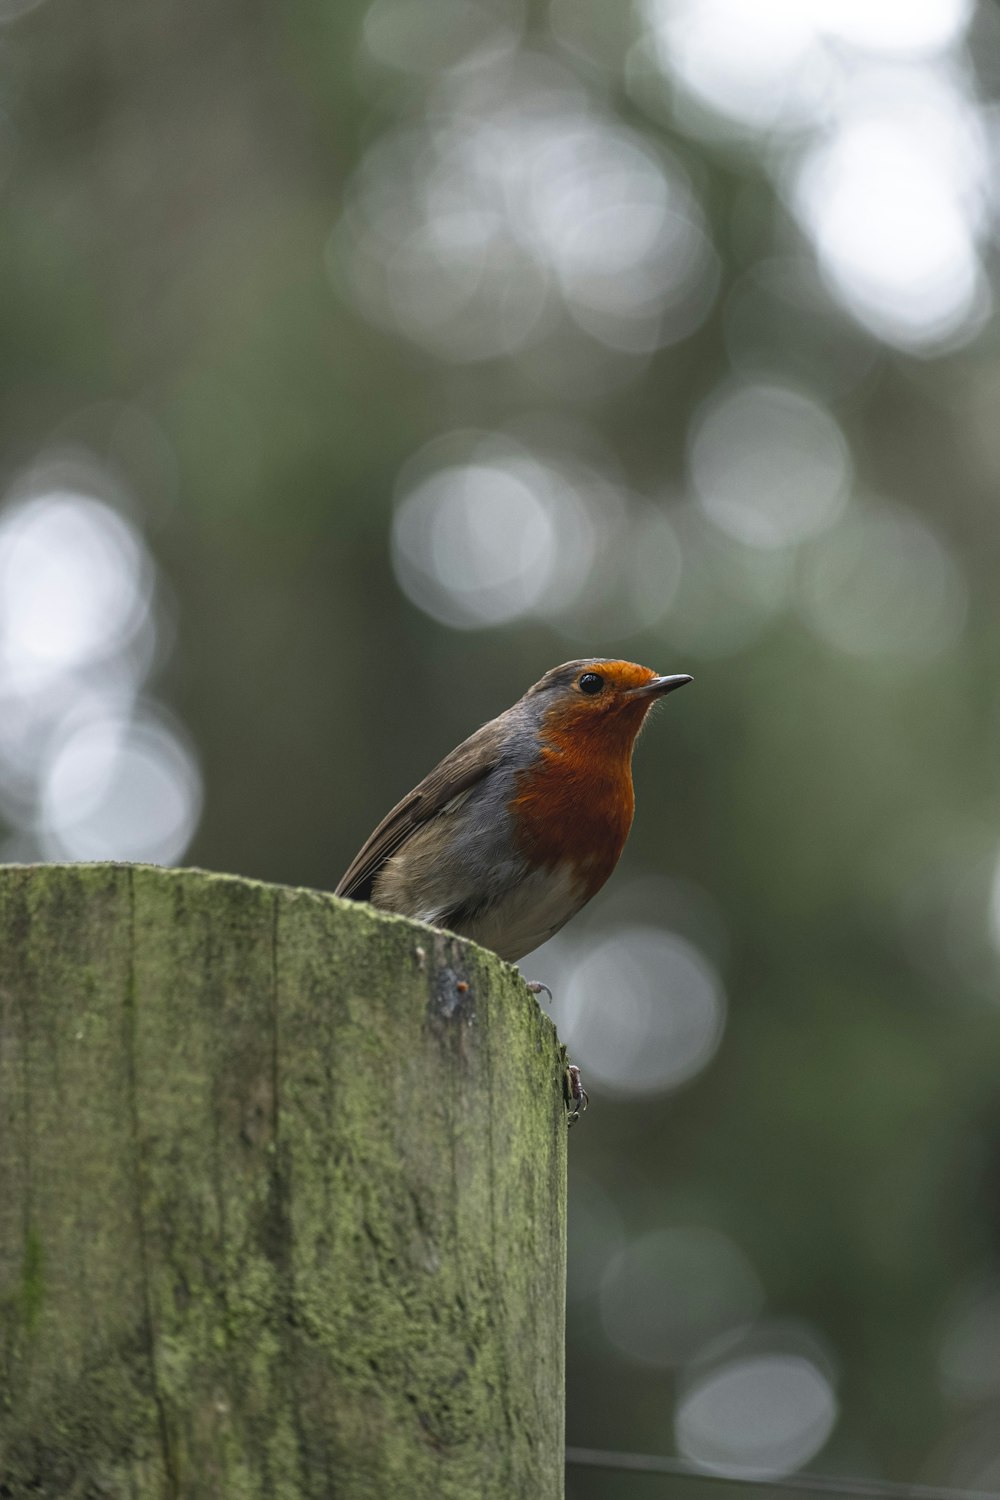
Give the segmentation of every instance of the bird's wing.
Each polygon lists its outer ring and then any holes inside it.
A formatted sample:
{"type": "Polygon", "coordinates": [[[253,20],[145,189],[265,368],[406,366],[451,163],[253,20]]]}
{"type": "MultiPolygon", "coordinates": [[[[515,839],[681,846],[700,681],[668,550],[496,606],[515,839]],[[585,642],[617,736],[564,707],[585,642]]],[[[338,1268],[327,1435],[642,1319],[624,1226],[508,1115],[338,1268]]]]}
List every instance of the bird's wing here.
{"type": "Polygon", "coordinates": [[[364,901],[370,899],[375,880],[384,864],[416,829],[443,811],[458,798],[467,793],[494,770],[500,759],[500,739],[493,721],[483,726],[442,760],[421,783],[392,809],[374,831],[352,862],[334,890],[336,895],[364,901]]]}

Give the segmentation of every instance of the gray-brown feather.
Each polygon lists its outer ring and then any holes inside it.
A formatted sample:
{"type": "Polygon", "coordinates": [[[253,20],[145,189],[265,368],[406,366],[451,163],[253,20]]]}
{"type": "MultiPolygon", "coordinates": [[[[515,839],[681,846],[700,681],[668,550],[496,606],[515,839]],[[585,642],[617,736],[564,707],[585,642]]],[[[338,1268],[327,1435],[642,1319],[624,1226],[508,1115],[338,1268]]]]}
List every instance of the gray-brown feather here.
{"type": "Polygon", "coordinates": [[[450,753],[405,797],[391,810],[370,836],[335,888],[334,894],[360,900],[369,900],[376,877],[388,858],[419,828],[437,815],[452,801],[491,773],[499,756],[499,742],[495,732],[496,721],[491,721],[450,753]]]}

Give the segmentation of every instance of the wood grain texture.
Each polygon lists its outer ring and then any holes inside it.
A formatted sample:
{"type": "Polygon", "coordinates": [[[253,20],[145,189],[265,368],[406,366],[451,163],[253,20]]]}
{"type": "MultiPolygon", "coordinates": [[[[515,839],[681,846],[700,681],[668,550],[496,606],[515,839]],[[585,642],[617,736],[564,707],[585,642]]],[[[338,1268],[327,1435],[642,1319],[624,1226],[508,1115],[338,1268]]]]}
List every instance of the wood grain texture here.
{"type": "Polygon", "coordinates": [[[566,1133],[560,1049],[552,1027],[516,974],[489,953],[430,929],[327,896],[192,871],[102,865],[0,868],[0,1496],[127,1497],[131,1500],[301,1500],[547,1499],[562,1495],[566,1133]]]}

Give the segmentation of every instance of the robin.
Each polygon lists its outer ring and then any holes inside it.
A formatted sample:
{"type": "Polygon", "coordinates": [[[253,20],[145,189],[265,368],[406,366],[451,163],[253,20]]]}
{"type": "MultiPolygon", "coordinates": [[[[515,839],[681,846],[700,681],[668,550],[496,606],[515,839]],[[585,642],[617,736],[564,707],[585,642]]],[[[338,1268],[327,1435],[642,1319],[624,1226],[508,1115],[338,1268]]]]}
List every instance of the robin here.
{"type": "Polygon", "coordinates": [[[662,676],[643,666],[617,659],[592,658],[565,663],[548,671],[517,703],[476,731],[448,755],[380,823],[339,882],[335,893],[438,926],[473,940],[513,963],[559,931],[601,888],[617,864],[632,823],[634,804],[631,764],[634,743],[654,702],[693,679],[685,674],[662,676]]]}

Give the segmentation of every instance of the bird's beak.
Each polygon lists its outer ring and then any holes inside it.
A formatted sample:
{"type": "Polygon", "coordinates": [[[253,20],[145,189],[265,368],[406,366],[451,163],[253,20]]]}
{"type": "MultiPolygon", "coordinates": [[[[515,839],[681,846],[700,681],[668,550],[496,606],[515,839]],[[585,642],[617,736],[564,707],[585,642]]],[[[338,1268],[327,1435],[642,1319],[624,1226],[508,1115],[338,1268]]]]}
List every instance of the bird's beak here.
{"type": "Polygon", "coordinates": [[[638,697],[661,697],[694,680],[687,673],[655,677],[646,683],[631,690],[631,695],[638,697]]]}

